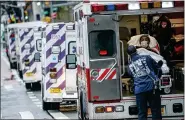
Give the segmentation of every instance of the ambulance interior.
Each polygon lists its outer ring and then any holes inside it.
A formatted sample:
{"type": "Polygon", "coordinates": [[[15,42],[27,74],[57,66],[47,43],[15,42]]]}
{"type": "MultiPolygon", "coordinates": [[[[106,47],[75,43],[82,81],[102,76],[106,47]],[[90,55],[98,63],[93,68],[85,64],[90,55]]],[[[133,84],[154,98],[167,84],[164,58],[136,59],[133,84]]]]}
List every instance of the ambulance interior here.
{"type": "Polygon", "coordinates": [[[149,36],[152,32],[152,26],[154,22],[156,17],[154,16],[159,16],[163,15],[167,17],[170,21],[172,25],[173,31],[173,39],[174,41],[172,45],[173,49],[173,51],[172,55],[170,59],[170,64],[173,66],[168,69],[170,70],[169,74],[171,75],[172,79],[172,85],[173,86],[168,89],[162,90],[161,94],[179,94],[184,93],[184,75],[183,71],[184,65],[184,14],[183,12],[180,12],[176,13],[161,14],[143,15],[129,15],[119,16],[119,31],[120,39],[124,44],[124,55],[125,73],[122,77],[123,96],[132,96],[134,92],[133,89],[133,81],[129,78],[126,67],[127,67],[128,63],[128,56],[126,52],[128,45],[127,41],[128,42],[132,36],[143,34],[149,34],[149,36]]]}

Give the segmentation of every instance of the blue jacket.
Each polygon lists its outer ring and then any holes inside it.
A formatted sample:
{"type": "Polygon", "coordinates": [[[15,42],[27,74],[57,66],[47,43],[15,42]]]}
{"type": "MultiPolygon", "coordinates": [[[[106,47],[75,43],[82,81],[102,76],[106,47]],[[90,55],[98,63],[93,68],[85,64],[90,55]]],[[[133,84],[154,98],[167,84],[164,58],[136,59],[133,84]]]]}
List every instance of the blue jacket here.
{"type": "Polygon", "coordinates": [[[128,65],[128,74],[133,78],[134,82],[134,93],[137,94],[144,92],[149,91],[154,89],[154,80],[157,80],[159,74],[159,77],[162,72],[160,66],[159,67],[157,63],[152,57],[148,55],[139,55],[136,53],[132,55],[131,56],[131,60],[128,65]]]}

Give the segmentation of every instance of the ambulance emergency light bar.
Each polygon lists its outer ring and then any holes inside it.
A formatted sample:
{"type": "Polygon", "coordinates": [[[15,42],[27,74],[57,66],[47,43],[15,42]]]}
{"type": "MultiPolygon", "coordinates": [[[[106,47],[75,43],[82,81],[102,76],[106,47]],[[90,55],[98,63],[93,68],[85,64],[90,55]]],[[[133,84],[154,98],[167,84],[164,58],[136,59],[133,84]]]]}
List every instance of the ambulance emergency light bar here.
{"type": "Polygon", "coordinates": [[[124,10],[135,10],[147,8],[169,8],[174,7],[174,2],[161,2],[157,1],[157,2],[136,2],[128,3],[120,4],[122,3],[116,4],[106,4],[108,5],[102,4],[92,4],[91,7],[91,12],[95,12],[108,11],[124,10]],[[151,4],[152,3],[152,6],[147,4],[151,4]],[[143,5],[146,4],[148,5],[143,5]]]}
{"type": "Polygon", "coordinates": [[[162,2],[162,8],[169,8],[174,7],[174,3],[172,2],[162,2]]]}

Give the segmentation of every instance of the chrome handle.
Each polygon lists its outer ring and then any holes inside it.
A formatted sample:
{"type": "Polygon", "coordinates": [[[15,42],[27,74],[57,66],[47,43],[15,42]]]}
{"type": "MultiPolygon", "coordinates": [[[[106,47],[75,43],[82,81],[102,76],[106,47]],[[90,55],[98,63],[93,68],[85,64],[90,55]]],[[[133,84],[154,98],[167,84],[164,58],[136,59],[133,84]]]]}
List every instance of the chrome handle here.
{"type": "Polygon", "coordinates": [[[122,57],[123,67],[122,65],[123,69],[122,67],[123,71],[123,74],[122,72],[121,76],[124,75],[125,71],[124,67],[125,68],[124,62],[125,64],[124,59],[124,45],[122,41],[120,39],[122,53],[122,57]]]}

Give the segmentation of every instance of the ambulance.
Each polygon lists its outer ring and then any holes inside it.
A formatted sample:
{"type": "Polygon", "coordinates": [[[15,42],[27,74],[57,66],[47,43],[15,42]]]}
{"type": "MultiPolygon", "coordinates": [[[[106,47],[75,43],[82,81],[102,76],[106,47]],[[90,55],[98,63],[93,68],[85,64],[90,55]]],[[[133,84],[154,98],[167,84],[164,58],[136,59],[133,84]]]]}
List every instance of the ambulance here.
{"type": "Polygon", "coordinates": [[[20,23],[18,28],[16,29],[17,35],[16,47],[17,59],[17,66],[19,74],[25,84],[26,89],[37,89],[41,88],[40,85],[40,83],[42,79],[41,59],[41,51],[42,41],[41,43],[42,35],[42,27],[45,27],[47,23],[39,21],[34,22],[20,23]]]}
{"type": "Polygon", "coordinates": [[[7,48],[6,51],[7,49],[6,53],[7,51],[7,56],[9,60],[10,64],[10,68],[15,69],[16,69],[17,65],[16,50],[16,43],[15,34],[15,30],[18,26],[18,24],[10,24],[8,25],[7,26],[7,42],[6,40],[7,44],[7,48]]]}
{"type": "Polygon", "coordinates": [[[61,106],[65,107],[76,106],[77,95],[76,78],[76,74],[77,70],[76,65],[76,33],[74,25],[74,23],[50,23],[43,29],[45,29],[43,34],[42,45],[42,102],[43,110],[56,110],[60,108],[61,108],[61,106]]]}
{"type": "MultiPolygon", "coordinates": [[[[155,15],[163,14],[178,17],[184,14],[184,1],[166,2],[167,1],[143,2],[136,1],[128,2],[121,2],[103,0],[97,1],[86,0],[78,4],[73,8],[74,10],[75,27],[77,32],[77,80],[78,100],[77,104],[78,118],[81,119],[130,119],[138,118],[138,112],[134,93],[132,95],[127,88],[123,88],[122,84],[125,82],[127,87],[129,77],[126,77],[126,67],[128,63],[128,57],[126,53],[126,47],[127,43],[130,39],[130,36],[141,34],[147,29],[147,33],[151,28],[142,22],[149,23],[149,18],[155,15]],[[131,35],[127,34],[131,32],[131,35]]],[[[177,119],[183,119],[184,113],[184,89],[178,90],[178,86],[169,94],[162,94],[161,97],[162,102],[161,105],[161,109],[163,118],[170,119],[172,118],[177,119]]],[[[179,25],[179,19],[173,18],[174,24],[178,26],[184,28],[183,24],[179,25]]],[[[151,111],[148,107],[148,117],[151,118],[151,111]]],[[[178,82],[177,80],[172,82],[178,82]]]]}

